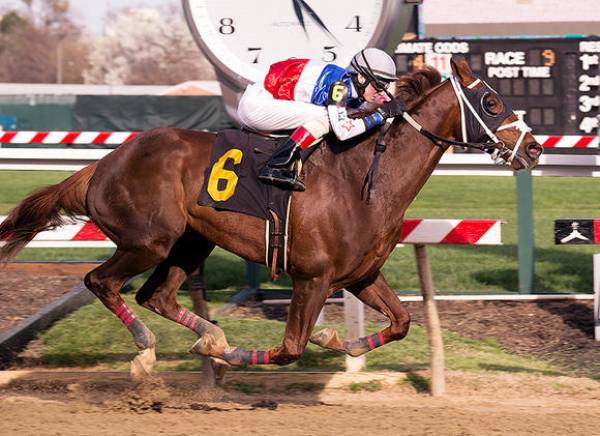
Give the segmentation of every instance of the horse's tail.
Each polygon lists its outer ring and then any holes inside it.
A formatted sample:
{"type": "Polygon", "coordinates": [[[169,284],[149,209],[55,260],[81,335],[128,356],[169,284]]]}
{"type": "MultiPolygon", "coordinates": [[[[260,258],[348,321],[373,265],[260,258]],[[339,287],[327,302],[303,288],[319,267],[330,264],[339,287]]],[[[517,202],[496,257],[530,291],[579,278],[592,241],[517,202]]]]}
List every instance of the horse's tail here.
{"type": "Polygon", "coordinates": [[[95,163],[84,168],[60,183],[43,188],[33,193],[27,197],[11,211],[6,219],[0,225],[0,245],[0,262],[6,262],[16,256],[20,250],[40,232],[53,229],[64,224],[65,216],[70,217],[87,214],[86,197],[90,180],[96,169],[95,163]],[[61,216],[61,210],[65,212],[61,216]]]}

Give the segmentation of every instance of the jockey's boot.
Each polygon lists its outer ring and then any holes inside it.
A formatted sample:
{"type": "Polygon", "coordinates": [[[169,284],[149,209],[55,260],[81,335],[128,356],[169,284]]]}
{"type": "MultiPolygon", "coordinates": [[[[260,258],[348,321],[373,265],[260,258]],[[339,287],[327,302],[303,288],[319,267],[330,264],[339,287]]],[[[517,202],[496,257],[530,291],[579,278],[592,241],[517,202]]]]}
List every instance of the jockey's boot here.
{"type": "Polygon", "coordinates": [[[300,154],[301,148],[295,140],[288,138],[279,146],[266,164],[259,170],[258,177],[261,181],[275,185],[285,189],[289,189],[297,191],[305,191],[305,184],[299,180],[295,166],[296,161],[300,158],[300,154]]]}

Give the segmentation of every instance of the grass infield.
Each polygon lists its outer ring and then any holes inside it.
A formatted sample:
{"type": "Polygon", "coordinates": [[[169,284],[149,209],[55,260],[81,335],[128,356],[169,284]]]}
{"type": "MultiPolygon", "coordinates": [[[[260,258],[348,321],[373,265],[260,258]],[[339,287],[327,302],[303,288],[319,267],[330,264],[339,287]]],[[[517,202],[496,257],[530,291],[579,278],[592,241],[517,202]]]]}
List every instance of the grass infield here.
{"type": "MultiPolygon", "coordinates": [[[[99,301],[84,307],[60,321],[42,335],[43,346],[41,351],[42,361],[49,366],[85,366],[100,365],[108,369],[127,371],[136,351],[129,333],[118,319],[112,316],[99,301]]],[[[555,375],[562,374],[561,369],[549,363],[508,353],[494,340],[479,341],[446,331],[444,335],[446,365],[449,369],[473,371],[492,371],[555,375]]],[[[157,370],[201,370],[201,362],[199,358],[186,352],[196,339],[195,334],[189,330],[137,306],[132,294],[127,294],[124,298],[149,328],[155,333],[157,340],[157,370]]],[[[367,361],[369,370],[378,371],[386,370],[411,372],[429,368],[429,356],[427,335],[424,327],[413,325],[408,335],[404,340],[386,345],[369,353],[367,361]]],[[[249,349],[267,349],[280,344],[285,325],[282,321],[239,318],[230,316],[217,319],[232,346],[239,346],[249,349]]],[[[310,344],[302,358],[293,364],[283,367],[271,366],[251,368],[254,370],[319,371],[338,371],[344,369],[344,357],[339,353],[325,350],[310,344]]],[[[384,324],[367,323],[365,327],[369,333],[382,329],[384,324]]],[[[185,292],[179,298],[181,303],[191,309],[191,300],[185,292]]],[[[331,324],[342,333],[343,326],[331,324]]],[[[250,369],[242,365],[236,369],[250,369]]]]}

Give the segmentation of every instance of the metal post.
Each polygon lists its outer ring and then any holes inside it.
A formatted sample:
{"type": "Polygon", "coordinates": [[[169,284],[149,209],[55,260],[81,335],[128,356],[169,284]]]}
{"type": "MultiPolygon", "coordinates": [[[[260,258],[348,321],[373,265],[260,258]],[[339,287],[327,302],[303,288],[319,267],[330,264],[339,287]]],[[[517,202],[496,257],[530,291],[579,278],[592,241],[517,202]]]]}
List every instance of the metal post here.
{"type": "Polygon", "coordinates": [[[259,286],[259,265],[253,262],[246,261],[246,279],[248,288],[252,289],[256,291],[259,286]]]}
{"type": "Polygon", "coordinates": [[[319,313],[319,314],[315,324],[316,326],[320,326],[326,323],[325,310],[325,304],[319,313]]]}
{"type": "MultiPolygon", "coordinates": [[[[358,338],[364,336],[364,304],[349,292],[345,290],[343,292],[345,320],[345,338],[348,340],[353,340],[358,338]]],[[[366,362],[366,356],[364,355],[358,357],[346,356],[345,365],[347,372],[358,372],[364,369],[366,362]]]]}
{"type": "MultiPolygon", "coordinates": [[[[252,299],[260,301],[264,298],[264,291],[259,290],[259,265],[249,261],[245,261],[246,277],[246,286],[232,297],[230,301],[232,305],[238,305],[247,300],[252,299]]],[[[220,310],[223,310],[223,306],[220,310]]]]}
{"type": "Polygon", "coordinates": [[[415,244],[414,246],[421,289],[426,317],[426,323],[430,348],[431,360],[431,371],[432,375],[431,384],[431,392],[432,396],[439,396],[445,394],[444,355],[444,348],[440,322],[434,297],[434,291],[432,275],[425,245],[421,244],[415,244]]]}
{"type": "Polygon", "coordinates": [[[518,262],[519,266],[518,281],[518,288],[520,293],[524,294],[528,294],[533,292],[535,285],[535,260],[534,237],[533,210],[532,176],[529,170],[518,171],[516,176],[518,228],[518,262]]]}
{"type": "Polygon", "coordinates": [[[593,257],[593,277],[594,299],[594,326],[595,337],[596,341],[600,341],[600,254],[595,254],[593,257]]]}

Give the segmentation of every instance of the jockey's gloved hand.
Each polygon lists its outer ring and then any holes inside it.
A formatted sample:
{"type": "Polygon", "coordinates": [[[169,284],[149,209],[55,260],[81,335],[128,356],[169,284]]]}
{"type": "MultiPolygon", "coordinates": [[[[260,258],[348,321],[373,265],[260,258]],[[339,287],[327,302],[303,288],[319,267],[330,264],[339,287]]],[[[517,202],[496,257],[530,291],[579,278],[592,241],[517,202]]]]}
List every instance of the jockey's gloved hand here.
{"type": "Polygon", "coordinates": [[[403,101],[397,98],[393,98],[393,99],[383,104],[378,110],[384,118],[391,118],[395,117],[400,116],[406,111],[406,107],[403,101]]]}

